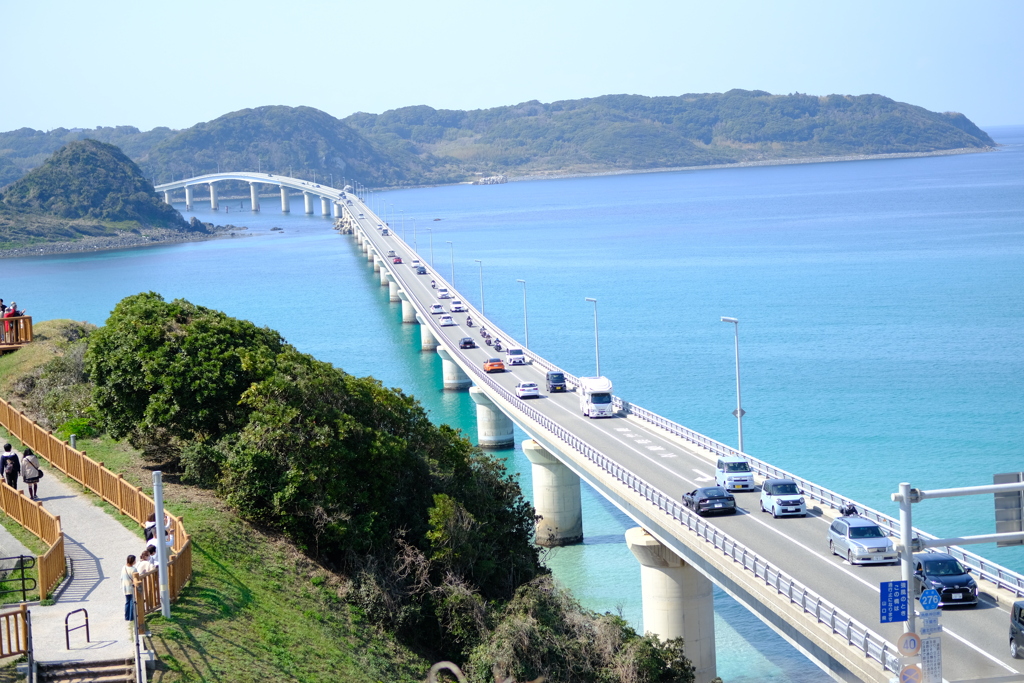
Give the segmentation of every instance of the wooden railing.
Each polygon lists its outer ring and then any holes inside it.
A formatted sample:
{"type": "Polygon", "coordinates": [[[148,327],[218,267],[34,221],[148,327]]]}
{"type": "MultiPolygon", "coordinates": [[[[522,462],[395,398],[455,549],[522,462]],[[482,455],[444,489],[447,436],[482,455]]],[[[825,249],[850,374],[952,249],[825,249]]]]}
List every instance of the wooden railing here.
{"type": "Polygon", "coordinates": [[[37,557],[38,584],[40,599],[46,599],[65,574],[64,540],[59,517],[51,514],[37,501],[31,501],[23,492],[15,490],[5,483],[0,483],[0,507],[5,513],[39,538],[50,547],[45,553],[37,557]]]}
{"type": "Polygon", "coordinates": [[[33,340],[33,328],[31,316],[15,316],[17,317],[4,318],[2,324],[0,324],[0,346],[7,345],[19,345],[28,343],[33,340]]]}
{"type": "Polygon", "coordinates": [[[18,610],[0,613],[0,658],[4,658],[28,653],[28,630],[27,605],[23,602],[18,610]]]}
{"type": "MultiPolygon", "coordinates": [[[[139,488],[126,481],[123,476],[106,469],[103,464],[88,457],[86,452],[75,449],[38,425],[4,400],[0,398],[0,422],[8,431],[55,467],[143,526],[155,509],[155,502],[139,488]]],[[[168,564],[171,598],[175,600],[192,575],[192,544],[180,517],[169,515],[169,530],[173,535],[172,555],[168,564]]],[[[146,606],[145,614],[159,609],[159,591],[155,581],[143,583],[143,593],[137,604],[146,606]]],[[[63,543],[61,535],[60,552],[63,572],[63,543]]],[[[41,568],[40,587],[43,585],[41,568]]],[[[39,558],[42,565],[45,555],[39,558]]],[[[59,517],[57,529],[59,533],[59,517]]]]}

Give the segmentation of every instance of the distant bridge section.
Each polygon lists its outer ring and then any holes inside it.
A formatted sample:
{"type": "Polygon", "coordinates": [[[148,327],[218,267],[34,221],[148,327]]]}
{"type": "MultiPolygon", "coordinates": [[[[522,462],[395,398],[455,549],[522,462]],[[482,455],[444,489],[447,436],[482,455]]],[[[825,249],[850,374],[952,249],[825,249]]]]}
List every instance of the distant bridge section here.
{"type": "Polygon", "coordinates": [[[260,211],[259,196],[257,186],[261,184],[278,186],[280,190],[282,213],[290,213],[290,191],[294,190],[303,193],[306,214],[314,214],[314,198],[320,198],[321,215],[340,217],[345,195],[344,191],[310,181],[268,173],[238,172],[226,172],[209,174],[158,185],[154,188],[164,194],[164,201],[168,204],[172,203],[171,192],[184,189],[186,210],[190,212],[193,208],[193,189],[198,185],[208,185],[211,209],[220,210],[215,184],[224,181],[239,181],[249,183],[252,212],[260,211]]]}

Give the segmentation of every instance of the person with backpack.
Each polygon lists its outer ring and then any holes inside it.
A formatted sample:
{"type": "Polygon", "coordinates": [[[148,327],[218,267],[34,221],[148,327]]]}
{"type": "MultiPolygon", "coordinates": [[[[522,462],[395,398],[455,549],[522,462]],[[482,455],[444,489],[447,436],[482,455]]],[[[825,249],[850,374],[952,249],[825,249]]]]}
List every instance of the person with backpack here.
{"type": "Polygon", "coordinates": [[[32,500],[38,500],[37,491],[38,482],[43,476],[43,472],[40,467],[38,459],[31,448],[25,448],[23,455],[21,471],[24,482],[27,484],[29,496],[32,500]]]}
{"type": "Polygon", "coordinates": [[[20,473],[20,459],[18,453],[14,451],[10,443],[6,443],[3,448],[4,453],[0,458],[0,469],[7,484],[12,488],[17,489],[17,480],[20,473]]]}

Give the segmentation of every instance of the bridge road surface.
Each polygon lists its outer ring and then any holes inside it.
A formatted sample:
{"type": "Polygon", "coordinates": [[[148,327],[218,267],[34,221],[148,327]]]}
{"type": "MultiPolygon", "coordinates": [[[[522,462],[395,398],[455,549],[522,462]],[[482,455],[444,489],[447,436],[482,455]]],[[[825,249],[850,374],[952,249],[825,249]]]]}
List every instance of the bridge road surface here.
{"type": "MultiPolygon", "coordinates": [[[[900,580],[899,566],[853,566],[829,552],[826,533],[832,519],[816,511],[805,518],[774,518],[759,511],[759,492],[737,493],[738,514],[705,519],[893,643],[903,631],[903,624],[879,624],[879,582],[900,580]]],[[[714,464],[708,454],[643,421],[622,417],[590,419],[581,415],[576,392],[546,395],[529,401],[530,405],[676,500],[693,488],[714,484],[714,464]]],[[[1013,660],[1008,653],[1009,608],[983,595],[977,608],[953,608],[944,610],[941,618],[944,680],[949,681],[1024,681],[1024,660],[1013,660]]],[[[401,289],[415,299],[421,316],[428,316],[429,306],[437,302],[448,308],[452,300],[438,300],[429,282],[436,274],[425,262],[429,275],[417,276],[408,264],[415,258],[422,258],[400,240],[379,235],[374,215],[366,207],[363,220],[350,213],[393,273],[399,273],[401,289]],[[383,256],[392,248],[404,261],[397,266],[383,256]]],[[[443,328],[438,340],[454,353],[481,367],[485,358],[504,355],[483,344],[476,349],[458,350],[458,340],[469,335],[480,345],[479,327],[466,328],[464,314],[452,314],[457,326],[443,328]]],[[[544,368],[527,364],[490,376],[511,392],[518,381],[533,381],[544,388],[544,368]]],[[[693,544],[706,543],[694,535],[693,544]]],[[[989,583],[980,583],[982,593],[989,583]]],[[[747,571],[737,564],[736,572],[747,571]]],[[[499,333],[503,341],[511,338],[499,333]]]]}

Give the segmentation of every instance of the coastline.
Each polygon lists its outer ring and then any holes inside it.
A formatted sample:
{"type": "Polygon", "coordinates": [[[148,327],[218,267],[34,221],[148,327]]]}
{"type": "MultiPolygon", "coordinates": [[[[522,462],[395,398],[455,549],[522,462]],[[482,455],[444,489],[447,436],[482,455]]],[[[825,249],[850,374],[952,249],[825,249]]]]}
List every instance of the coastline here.
{"type": "Polygon", "coordinates": [[[239,236],[232,231],[245,229],[234,226],[216,226],[211,233],[182,232],[160,229],[149,229],[147,235],[128,233],[113,236],[85,237],[75,240],[42,243],[9,249],[0,250],[0,259],[63,254],[89,253],[100,251],[108,251],[191,242],[197,242],[239,236]]]}

